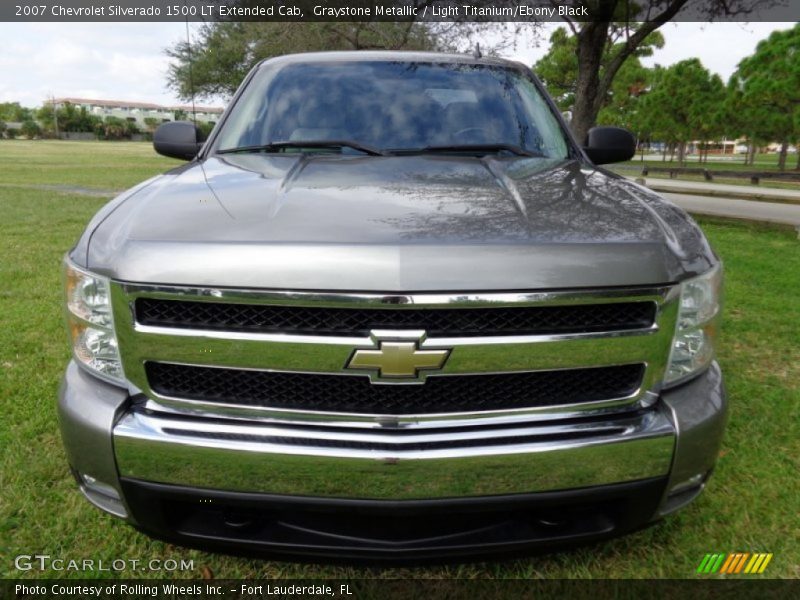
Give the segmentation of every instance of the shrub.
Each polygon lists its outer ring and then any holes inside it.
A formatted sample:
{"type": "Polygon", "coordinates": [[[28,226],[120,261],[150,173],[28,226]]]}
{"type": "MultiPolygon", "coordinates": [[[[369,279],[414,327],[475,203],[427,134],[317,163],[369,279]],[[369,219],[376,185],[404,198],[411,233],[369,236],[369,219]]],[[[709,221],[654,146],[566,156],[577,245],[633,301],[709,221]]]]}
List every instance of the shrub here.
{"type": "Polygon", "coordinates": [[[29,139],[33,139],[41,135],[41,128],[35,121],[31,120],[27,120],[22,123],[20,130],[20,133],[29,139]]]}

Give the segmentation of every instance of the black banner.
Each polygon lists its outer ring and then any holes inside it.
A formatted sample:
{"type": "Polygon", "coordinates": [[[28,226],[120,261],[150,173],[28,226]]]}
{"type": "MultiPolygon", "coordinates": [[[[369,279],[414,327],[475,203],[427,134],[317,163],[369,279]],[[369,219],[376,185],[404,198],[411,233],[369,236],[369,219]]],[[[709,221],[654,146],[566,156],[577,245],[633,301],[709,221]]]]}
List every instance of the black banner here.
{"type": "MultiPolygon", "coordinates": [[[[124,22],[189,21],[340,21],[345,22],[368,21],[482,22],[533,22],[569,20],[578,21],[604,20],[609,17],[598,12],[597,3],[584,0],[3,0],[0,4],[0,21],[11,22],[124,22]]],[[[792,22],[800,19],[800,6],[793,0],[729,0],[724,3],[727,13],[711,9],[718,8],[722,0],[690,0],[670,21],[706,21],[711,12],[715,13],[714,21],[777,21],[792,22]]],[[[669,3],[657,0],[629,2],[625,14],[629,21],[656,21],[669,3]]]]}
{"type": "Polygon", "coordinates": [[[668,580],[505,580],[434,579],[402,580],[377,578],[342,580],[178,580],[4,580],[0,585],[0,598],[81,600],[89,598],[108,600],[168,599],[195,600],[272,600],[293,598],[351,600],[429,599],[444,600],[466,598],[471,600],[494,599],[533,599],[548,598],[608,600],[690,598],[694,600],[755,598],[780,600],[799,597],[800,585],[797,580],[728,579],[668,580]]]}

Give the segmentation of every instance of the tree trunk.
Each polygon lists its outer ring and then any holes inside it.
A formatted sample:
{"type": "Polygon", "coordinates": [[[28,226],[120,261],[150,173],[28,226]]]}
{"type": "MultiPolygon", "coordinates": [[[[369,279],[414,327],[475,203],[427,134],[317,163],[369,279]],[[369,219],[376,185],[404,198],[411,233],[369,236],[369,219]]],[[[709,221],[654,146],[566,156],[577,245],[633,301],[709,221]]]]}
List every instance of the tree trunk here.
{"type": "Polygon", "coordinates": [[[600,22],[587,22],[580,30],[576,52],[578,59],[578,75],[576,83],[575,98],[571,123],[571,128],[578,142],[583,145],[590,128],[595,124],[597,115],[601,107],[606,90],[600,90],[600,74],[601,60],[607,39],[610,22],[606,21],[600,22]]]}
{"type": "Polygon", "coordinates": [[[778,161],[778,167],[780,171],[785,171],[788,149],[788,141],[783,141],[779,152],[778,161]]]}
{"type": "MultiPolygon", "coordinates": [[[[571,127],[578,141],[583,143],[590,128],[595,125],[597,116],[604,103],[615,76],[626,60],[633,55],[649,34],[671,20],[689,0],[671,0],[659,3],[660,12],[650,13],[650,18],[645,22],[639,24],[617,52],[605,65],[602,76],[600,72],[601,61],[607,44],[610,25],[616,15],[620,0],[595,0],[591,10],[593,19],[582,23],[577,35],[578,74],[571,127]]],[[[574,33],[576,27],[571,25],[574,33]]]]}
{"type": "Polygon", "coordinates": [[[797,155],[798,157],[795,169],[796,171],[800,171],[800,141],[798,141],[797,143],[796,141],[797,155]]]}
{"type": "Polygon", "coordinates": [[[682,141],[678,143],[678,162],[681,167],[685,166],[685,157],[686,145],[682,141]]]}

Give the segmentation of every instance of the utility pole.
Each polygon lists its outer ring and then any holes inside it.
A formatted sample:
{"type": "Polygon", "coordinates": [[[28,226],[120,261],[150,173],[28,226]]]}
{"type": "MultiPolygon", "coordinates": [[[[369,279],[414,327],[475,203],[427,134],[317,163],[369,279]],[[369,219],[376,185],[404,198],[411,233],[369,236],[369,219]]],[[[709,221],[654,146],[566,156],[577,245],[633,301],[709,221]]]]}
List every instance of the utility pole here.
{"type": "Polygon", "coordinates": [[[57,110],[56,104],[54,96],[51,96],[53,110],[54,122],[55,136],[57,140],[59,137],[58,123],[57,110]]]}

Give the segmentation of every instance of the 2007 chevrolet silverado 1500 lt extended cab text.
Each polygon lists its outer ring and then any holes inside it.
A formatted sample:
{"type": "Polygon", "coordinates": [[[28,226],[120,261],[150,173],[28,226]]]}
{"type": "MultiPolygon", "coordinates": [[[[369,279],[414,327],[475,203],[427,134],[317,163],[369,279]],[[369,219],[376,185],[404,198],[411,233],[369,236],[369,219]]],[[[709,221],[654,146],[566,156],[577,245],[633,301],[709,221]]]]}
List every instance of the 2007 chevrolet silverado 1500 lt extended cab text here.
{"type": "Polygon", "coordinates": [[[721,266],[698,227],[684,212],[643,187],[594,166],[631,157],[635,141],[625,130],[596,127],[579,147],[537,79],[524,66],[496,59],[426,53],[351,52],[284,56],[263,62],[249,74],[210,138],[201,144],[192,123],[165,123],[155,135],[156,150],[191,162],[119,195],[99,212],[65,260],[66,311],[73,352],[58,399],[61,430],[72,470],[87,500],[153,536],[182,544],[289,558],[415,561],[549,550],[615,535],[647,525],[690,502],[701,492],[715,463],[725,423],[726,399],[714,349],[720,312],[721,266]]]}

